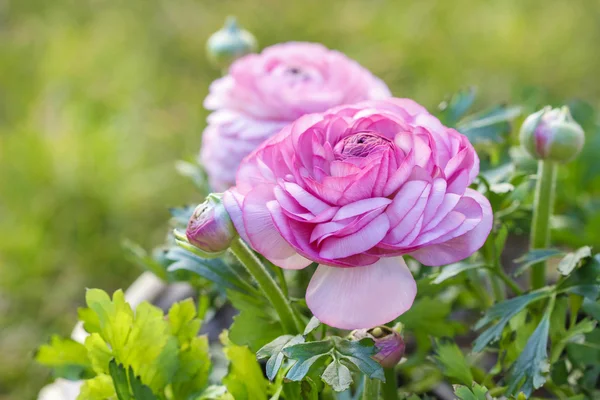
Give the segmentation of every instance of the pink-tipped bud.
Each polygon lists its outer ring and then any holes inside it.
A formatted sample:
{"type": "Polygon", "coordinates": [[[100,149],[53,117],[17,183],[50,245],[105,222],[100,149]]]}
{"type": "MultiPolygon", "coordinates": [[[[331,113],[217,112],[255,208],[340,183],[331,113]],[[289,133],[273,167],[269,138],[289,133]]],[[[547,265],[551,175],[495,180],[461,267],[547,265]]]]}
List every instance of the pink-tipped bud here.
{"type": "Polygon", "coordinates": [[[561,162],[567,162],[573,159],[579,154],[583,147],[585,140],[584,132],[580,125],[572,118],[568,107],[557,108],[553,109],[549,106],[527,117],[522,126],[520,132],[520,140],[522,145],[530,155],[537,159],[561,162]]]}
{"type": "Polygon", "coordinates": [[[186,231],[186,236],[189,242],[201,250],[207,253],[219,253],[227,250],[237,235],[235,228],[221,200],[222,194],[213,194],[209,195],[205,201],[196,207],[189,221],[186,231]]]}
{"type": "Polygon", "coordinates": [[[366,338],[371,338],[375,343],[377,349],[377,353],[372,358],[376,360],[383,368],[393,368],[400,361],[404,354],[405,348],[405,344],[400,333],[397,331],[386,326],[382,325],[369,329],[361,329],[355,330],[351,333],[351,337],[356,340],[360,340],[366,338]]]}

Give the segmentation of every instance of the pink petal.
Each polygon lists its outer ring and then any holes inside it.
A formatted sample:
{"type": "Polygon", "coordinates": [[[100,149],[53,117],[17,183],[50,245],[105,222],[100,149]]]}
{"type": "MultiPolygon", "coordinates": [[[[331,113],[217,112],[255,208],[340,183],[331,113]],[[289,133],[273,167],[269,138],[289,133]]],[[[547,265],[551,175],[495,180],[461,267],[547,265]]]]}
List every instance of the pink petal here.
{"type": "Polygon", "coordinates": [[[424,247],[411,253],[411,255],[420,262],[426,265],[433,266],[445,265],[459,261],[468,257],[483,246],[491,230],[493,223],[493,213],[489,201],[480,193],[471,189],[466,189],[464,197],[472,199],[477,202],[481,209],[481,219],[475,227],[462,235],[442,243],[424,247]]]}
{"type": "Polygon", "coordinates": [[[326,259],[334,259],[347,257],[361,253],[373,247],[385,237],[389,227],[389,221],[386,214],[381,214],[357,232],[347,236],[339,238],[330,237],[324,240],[319,255],[326,259]]]}
{"type": "Polygon", "coordinates": [[[226,191],[223,196],[223,203],[238,233],[242,239],[248,243],[250,243],[245,228],[243,221],[243,216],[241,206],[242,202],[243,204],[244,197],[236,191],[236,187],[226,191]]]}
{"type": "Polygon", "coordinates": [[[401,257],[383,258],[373,264],[365,267],[343,268],[330,267],[323,265],[319,265],[309,284],[306,294],[306,299],[308,307],[319,320],[333,327],[344,329],[351,329],[370,328],[392,321],[411,307],[416,294],[416,283],[405,263],[401,257]]]}

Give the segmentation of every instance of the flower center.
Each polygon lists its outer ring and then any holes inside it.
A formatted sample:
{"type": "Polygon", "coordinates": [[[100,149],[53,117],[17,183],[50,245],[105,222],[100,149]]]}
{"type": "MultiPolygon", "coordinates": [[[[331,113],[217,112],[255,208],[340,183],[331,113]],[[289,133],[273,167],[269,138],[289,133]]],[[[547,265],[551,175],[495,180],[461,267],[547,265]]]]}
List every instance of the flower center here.
{"type": "Polygon", "coordinates": [[[393,143],[388,139],[374,133],[362,132],[346,137],[335,145],[334,150],[337,159],[344,159],[352,157],[357,157],[364,158],[375,152],[393,148],[393,143]]]}
{"type": "Polygon", "coordinates": [[[306,67],[301,67],[294,65],[279,65],[272,70],[272,75],[280,77],[286,81],[290,85],[295,85],[299,83],[319,83],[323,81],[323,78],[318,70],[315,69],[308,66],[306,67]]]}

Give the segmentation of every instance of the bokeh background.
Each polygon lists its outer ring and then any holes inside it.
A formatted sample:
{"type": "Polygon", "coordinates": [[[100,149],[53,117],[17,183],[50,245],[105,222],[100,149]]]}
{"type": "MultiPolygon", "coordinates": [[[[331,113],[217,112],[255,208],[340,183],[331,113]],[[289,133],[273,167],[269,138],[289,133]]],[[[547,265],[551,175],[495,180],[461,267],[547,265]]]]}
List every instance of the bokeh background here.
{"type": "MultiPolygon", "coordinates": [[[[175,160],[196,158],[206,114],[201,105],[209,84],[220,73],[206,62],[204,41],[231,14],[256,35],[261,46],[289,40],[317,41],[347,53],[386,81],[396,96],[413,98],[432,109],[447,95],[471,84],[479,87],[477,107],[503,102],[556,103],[580,98],[597,109],[600,104],[600,3],[596,0],[507,0],[497,1],[437,0],[401,1],[355,0],[338,1],[220,0],[0,0],[0,400],[31,399],[49,378],[47,371],[33,363],[34,349],[54,332],[67,335],[76,320],[76,307],[82,303],[85,287],[99,287],[110,291],[128,285],[141,272],[125,258],[121,243],[126,237],[148,248],[163,242],[169,207],[192,202],[199,196],[188,181],[176,173],[175,160]]],[[[588,191],[582,213],[598,201],[588,191]]],[[[600,147],[596,146],[588,154],[600,154],[600,147]]],[[[576,183],[573,190],[594,181],[576,183]]]]}

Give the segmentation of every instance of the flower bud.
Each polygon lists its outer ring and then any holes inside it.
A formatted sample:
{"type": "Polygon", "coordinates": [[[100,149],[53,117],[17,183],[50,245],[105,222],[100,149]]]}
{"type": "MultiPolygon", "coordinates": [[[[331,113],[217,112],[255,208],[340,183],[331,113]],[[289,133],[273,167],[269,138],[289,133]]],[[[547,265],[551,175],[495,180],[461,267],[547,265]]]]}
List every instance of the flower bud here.
{"type": "Polygon", "coordinates": [[[188,223],[186,231],[186,236],[189,242],[201,250],[207,253],[219,253],[228,249],[231,243],[236,238],[237,233],[233,224],[221,200],[221,194],[213,194],[209,195],[205,201],[196,207],[188,223]]]}
{"type": "Polygon", "coordinates": [[[552,109],[549,105],[543,109],[535,113],[528,116],[521,127],[520,136],[520,140],[522,145],[534,158],[538,159],[562,162],[567,162],[575,158],[580,152],[584,144],[585,139],[584,132],[580,125],[573,119],[567,107],[552,109]]]}
{"type": "Polygon", "coordinates": [[[211,35],[207,42],[207,54],[211,62],[216,66],[223,69],[227,68],[233,61],[245,55],[256,51],[257,47],[257,43],[255,37],[249,32],[239,27],[234,17],[228,17],[222,29],[211,35]]]}
{"type": "Polygon", "coordinates": [[[356,340],[360,340],[366,338],[371,338],[375,343],[377,349],[377,353],[372,358],[376,360],[383,368],[392,368],[399,362],[404,354],[405,349],[405,345],[400,332],[383,325],[368,329],[360,329],[352,331],[351,337],[356,340]]]}

